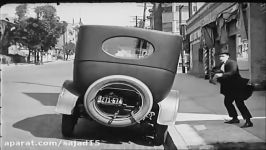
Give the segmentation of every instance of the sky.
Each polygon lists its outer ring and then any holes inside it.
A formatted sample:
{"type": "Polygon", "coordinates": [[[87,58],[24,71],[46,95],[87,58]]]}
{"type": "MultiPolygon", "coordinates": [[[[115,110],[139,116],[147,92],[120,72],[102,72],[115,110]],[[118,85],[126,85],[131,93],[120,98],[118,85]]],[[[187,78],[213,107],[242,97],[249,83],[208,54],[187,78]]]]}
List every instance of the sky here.
{"type": "MultiPolygon", "coordinates": [[[[112,2],[114,3],[60,3],[60,5],[56,5],[55,3],[49,3],[56,8],[57,12],[57,16],[59,16],[61,21],[67,21],[68,23],[72,23],[74,18],[75,23],[78,23],[81,17],[83,24],[90,25],[105,25],[128,26],[134,26],[135,24],[134,20],[134,16],[139,16],[139,17],[143,16],[144,7],[144,3],[137,3],[131,2],[133,3],[112,2]]],[[[20,4],[7,4],[0,7],[1,14],[7,14],[11,17],[15,17],[15,8],[20,4]]],[[[36,6],[45,5],[44,3],[36,3],[34,4],[28,4],[29,11],[28,16],[34,16],[34,9],[36,6]]],[[[145,12],[148,14],[148,11],[145,12]]],[[[150,8],[149,6],[147,10],[150,8]]]]}

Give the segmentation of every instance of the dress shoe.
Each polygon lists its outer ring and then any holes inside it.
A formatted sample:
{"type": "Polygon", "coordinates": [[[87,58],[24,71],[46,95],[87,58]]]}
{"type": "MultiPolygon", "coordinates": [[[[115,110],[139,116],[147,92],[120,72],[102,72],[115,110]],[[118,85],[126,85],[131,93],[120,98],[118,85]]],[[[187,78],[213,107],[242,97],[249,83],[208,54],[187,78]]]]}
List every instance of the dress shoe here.
{"type": "Polygon", "coordinates": [[[247,122],[242,126],[240,127],[242,128],[253,127],[253,123],[251,122],[247,122]]]}
{"type": "Polygon", "coordinates": [[[224,123],[232,124],[236,123],[240,123],[241,122],[237,119],[234,119],[226,121],[224,123]]]}

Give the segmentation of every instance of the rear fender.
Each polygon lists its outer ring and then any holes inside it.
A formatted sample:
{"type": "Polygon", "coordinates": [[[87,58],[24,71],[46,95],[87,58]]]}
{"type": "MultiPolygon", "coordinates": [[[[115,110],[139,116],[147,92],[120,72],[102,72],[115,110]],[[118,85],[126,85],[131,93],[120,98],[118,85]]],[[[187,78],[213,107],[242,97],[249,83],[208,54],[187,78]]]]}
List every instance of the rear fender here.
{"type": "Polygon", "coordinates": [[[177,117],[179,104],[179,92],[175,90],[171,90],[167,97],[165,99],[158,103],[159,107],[159,111],[157,121],[158,124],[165,125],[173,125],[175,122],[177,117]]]}
{"type": "Polygon", "coordinates": [[[57,103],[55,110],[58,113],[71,115],[78,99],[79,95],[75,90],[75,88],[73,82],[74,81],[66,80],[63,84],[63,85],[60,92],[57,103]]]}

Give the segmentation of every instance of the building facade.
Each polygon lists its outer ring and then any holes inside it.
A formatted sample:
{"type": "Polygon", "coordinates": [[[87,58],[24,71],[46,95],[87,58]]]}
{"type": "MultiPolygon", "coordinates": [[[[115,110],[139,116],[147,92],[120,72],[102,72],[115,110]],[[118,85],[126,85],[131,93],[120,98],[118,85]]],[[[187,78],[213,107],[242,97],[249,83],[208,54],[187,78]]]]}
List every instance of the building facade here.
{"type": "Polygon", "coordinates": [[[9,32],[15,29],[15,18],[13,17],[11,17],[7,14],[0,14],[0,46],[0,55],[1,63],[6,64],[12,63],[13,62],[15,63],[20,62],[24,62],[26,61],[25,58],[28,53],[28,51],[23,47],[22,47],[18,44],[14,44],[10,45],[8,44],[9,42],[7,39],[9,32]]]}
{"type": "Polygon", "coordinates": [[[186,20],[187,20],[189,16],[188,13],[188,3],[163,3],[162,6],[163,9],[162,14],[162,31],[169,32],[171,32],[175,34],[179,34],[180,36],[180,25],[182,25],[186,24],[186,20]]]}
{"type": "Polygon", "coordinates": [[[190,55],[190,63],[191,73],[200,76],[204,76],[205,78],[209,78],[210,69],[219,62],[217,55],[222,47],[226,46],[228,49],[232,59],[236,60],[239,66],[240,72],[242,76],[248,78],[259,87],[265,88],[266,78],[266,20],[265,5],[262,3],[205,3],[199,10],[188,19],[187,24],[187,34],[189,35],[190,55]]]}
{"type": "Polygon", "coordinates": [[[149,14],[152,16],[149,16],[151,29],[153,29],[162,31],[167,32],[171,32],[175,34],[180,34],[180,27],[181,23],[182,25],[186,24],[186,20],[187,20],[189,16],[188,13],[188,3],[154,3],[153,5],[153,9],[150,11],[153,13],[149,14]]]}
{"type": "Polygon", "coordinates": [[[77,23],[74,22],[74,19],[72,23],[68,23],[67,26],[66,32],[58,39],[58,42],[56,46],[57,49],[63,49],[64,44],[71,42],[76,43],[78,32],[78,30],[79,26],[83,24],[80,18],[80,21],[77,23]]]}
{"type": "MultiPolygon", "coordinates": [[[[181,35],[185,35],[186,20],[187,21],[189,17],[189,16],[197,12],[198,8],[199,8],[205,3],[201,2],[199,3],[153,3],[153,9],[149,10],[151,12],[150,16],[149,16],[151,29],[167,32],[170,32],[174,34],[181,35]]],[[[184,44],[183,49],[181,55],[181,59],[179,59],[179,66],[183,65],[182,66],[183,73],[185,68],[185,66],[189,66],[186,64],[189,63],[190,58],[188,53],[187,46],[189,44],[184,44]]],[[[186,38],[183,39],[187,40],[186,38]]]]}
{"type": "MultiPolygon", "coordinates": [[[[66,55],[68,55],[64,49],[64,47],[66,44],[71,42],[72,43],[76,44],[77,39],[78,37],[79,27],[83,24],[81,20],[81,18],[78,23],[75,23],[73,18],[73,22],[71,23],[67,23],[66,32],[62,35],[60,37],[55,47],[55,51],[52,52],[52,55],[57,57],[58,58],[62,59],[66,59],[66,55]]],[[[71,54],[71,57],[73,57],[75,56],[71,54]]]]}

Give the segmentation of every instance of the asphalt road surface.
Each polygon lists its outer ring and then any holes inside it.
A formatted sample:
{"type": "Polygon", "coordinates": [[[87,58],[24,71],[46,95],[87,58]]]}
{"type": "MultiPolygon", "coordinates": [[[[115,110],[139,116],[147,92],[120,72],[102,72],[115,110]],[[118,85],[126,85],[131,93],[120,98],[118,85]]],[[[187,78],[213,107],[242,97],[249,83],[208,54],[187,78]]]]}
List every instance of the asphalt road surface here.
{"type": "Polygon", "coordinates": [[[55,107],[57,102],[57,98],[60,91],[61,86],[66,79],[72,79],[72,70],[73,68],[72,61],[67,62],[62,62],[50,63],[42,65],[23,65],[3,67],[2,70],[3,75],[2,78],[2,134],[2,150],[11,149],[26,150],[33,149],[31,150],[39,149],[37,150],[47,149],[51,150],[56,149],[60,149],[65,150],[74,148],[78,150],[99,149],[164,149],[164,146],[153,146],[150,138],[144,138],[138,128],[122,129],[112,129],[100,126],[90,121],[81,118],[75,128],[75,138],[71,139],[66,139],[61,136],[61,115],[55,112],[55,107]]]}
{"type": "Polygon", "coordinates": [[[166,149],[170,148],[183,149],[216,149],[234,148],[257,149],[265,149],[265,99],[262,99],[266,92],[259,92],[253,95],[253,100],[246,103],[251,110],[253,115],[254,128],[244,129],[238,128],[244,122],[241,119],[241,124],[233,125],[224,124],[222,120],[228,116],[223,105],[223,98],[218,92],[218,86],[210,85],[204,80],[183,74],[177,75],[173,88],[180,91],[180,100],[179,115],[176,124],[170,127],[166,145],[162,146],[153,146],[149,137],[143,138],[141,133],[145,131],[137,128],[115,129],[106,128],[90,121],[81,118],[75,128],[75,139],[67,139],[63,138],[60,131],[61,121],[61,115],[54,111],[60,89],[64,81],[72,79],[73,61],[66,62],[54,62],[41,65],[32,65],[6,66],[2,68],[2,111],[1,130],[2,138],[1,144],[3,150],[10,149],[26,150],[45,149],[76,149],[80,150],[97,149],[166,149]]]}

